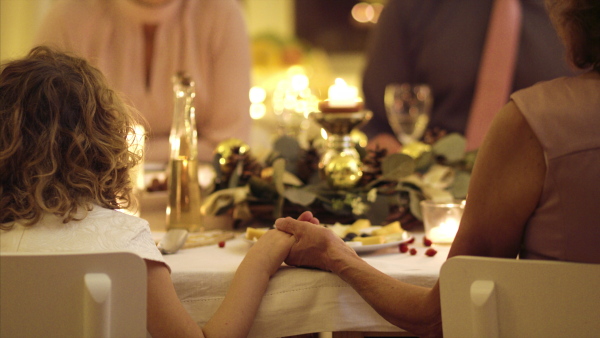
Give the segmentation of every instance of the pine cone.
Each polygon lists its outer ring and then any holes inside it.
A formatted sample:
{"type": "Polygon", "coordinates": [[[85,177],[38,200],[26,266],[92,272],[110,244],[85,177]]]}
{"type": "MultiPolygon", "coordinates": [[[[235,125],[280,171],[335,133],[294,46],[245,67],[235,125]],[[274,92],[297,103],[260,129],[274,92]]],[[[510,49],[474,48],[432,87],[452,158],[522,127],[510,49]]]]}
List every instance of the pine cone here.
{"type": "Polygon", "coordinates": [[[438,141],[440,139],[447,135],[448,133],[447,131],[438,127],[434,127],[426,130],[425,134],[423,137],[423,142],[427,144],[432,145],[438,141]]]}
{"type": "Polygon", "coordinates": [[[240,183],[244,184],[248,182],[252,176],[256,177],[260,177],[263,167],[261,163],[254,157],[253,157],[249,151],[245,154],[240,156],[240,160],[244,161],[242,172],[240,179],[240,183]]]}
{"type": "Polygon", "coordinates": [[[242,165],[242,173],[241,171],[238,185],[247,183],[251,176],[255,176],[259,177],[262,170],[262,165],[252,156],[250,151],[246,151],[240,154],[240,147],[234,147],[230,156],[226,159],[225,163],[221,167],[222,171],[225,176],[223,181],[228,182],[241,161],[242,165]]]}
{"type": "Polygon", "coordinates": [[[311,140],[309,147],[309,149],[305,150],[301,153],[297,168],[298,178],[302,180],[304,183],[308,183],[310,179],[318,170],[318,166],[320,159],[320,157],[317,150],[314,146],[313,142],[311,140]]]}
{"type": "Polygon", "coordinates": [[[382,175],[381,164],[382,160],[387,154],[387,150],[377,147],[374,149],[368,149],[367,153],[362,161],[362,170],[363,174],[361,179],[358,185],[363,186],[378,178],[382,175]]]}

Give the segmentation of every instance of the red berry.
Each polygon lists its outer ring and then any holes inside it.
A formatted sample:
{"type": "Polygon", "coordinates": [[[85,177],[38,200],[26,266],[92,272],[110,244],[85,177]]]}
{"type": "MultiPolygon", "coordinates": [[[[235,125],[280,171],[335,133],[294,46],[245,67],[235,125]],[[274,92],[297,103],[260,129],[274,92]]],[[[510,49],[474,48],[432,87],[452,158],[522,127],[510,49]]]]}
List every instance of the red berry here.
{"type": "Polygon", "coordinates": [[[428,249],[427,249],[425,253],[427,256],[432,257],[436,255],[437,253],[437,252],[434,248],[430,248],[428,249]]]}
{"type": "Polygon", "coordinates": [[[432,241],[426,237],[423,237],[423,242],[424,246],[428,247],[432,245],[432,241]]]}
{"type": "Polygon", "coordinates": [[[415,239],[416,238],[412,237],[407,241],[406,242],[407,244],[411,244],[414,243],[415,239]]]}
{"type": "Polygon", "coordinates": [[[220,241],[218,244],[219,247],[221,248],[225,247],[225,241],[220,241]]]}
{"type": "Polygon", "coordinates": [[[404,243],[401,243],[399,246],[399,250],[401,253],[405,253],[409,251],[409,249],[408,244],[404,243]]]}
{"type": "Polygon", "coordinates": [[[415,248],[411,248],[409,252],[410,252],[411,255],[415,255],[417,254],[417,250],[415,248]]]}

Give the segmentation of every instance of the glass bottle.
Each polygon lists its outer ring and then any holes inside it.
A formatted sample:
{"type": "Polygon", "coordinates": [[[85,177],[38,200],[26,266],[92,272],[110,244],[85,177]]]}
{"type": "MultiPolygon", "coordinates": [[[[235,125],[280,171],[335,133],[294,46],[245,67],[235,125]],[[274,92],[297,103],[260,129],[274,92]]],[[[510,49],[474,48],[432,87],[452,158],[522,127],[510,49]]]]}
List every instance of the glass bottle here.
{"type": "Polygon", "coordinates": [[[185,229],[191,232],[201,231],[202,221],[200,210],[201,204],[201,193],[198,175],[197,148],[197,134],[195,112],[192,102],[195,95],[193,79],[182,73],[177,73],[173,78],[174,102],[173,121],[169,139],[170,145],[170,151],[168,184],[167,229],[185,229]]]}

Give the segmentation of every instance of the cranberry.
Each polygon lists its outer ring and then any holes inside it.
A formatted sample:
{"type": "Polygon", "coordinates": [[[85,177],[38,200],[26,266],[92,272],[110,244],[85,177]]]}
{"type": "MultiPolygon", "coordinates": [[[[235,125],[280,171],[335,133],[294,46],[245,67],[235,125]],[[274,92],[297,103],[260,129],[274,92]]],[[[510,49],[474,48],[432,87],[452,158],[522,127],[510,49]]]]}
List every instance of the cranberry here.
{"type": "Polygon", "coordinates": [[[410,244],[414,243],[415,239],[413,236],[412,238],[405,243],[410,244]]]}
{"type": "Polygon", "coordinates": [[[436,255],[437,253],[437,252],[434,248],[430,248],[428,249],[427,249],[425,253],[427,256],[432,257],[436,255]]]}
{"type": "Polygon", "coordinates": [[[423,242],[424,246],[429,247],[432,245],[432,241],[426,237],[423,237],[423,242]]]}
{"type": "Polygon", "coordinates": [[[218,244],[219,247],[221,248],[225,247],[225,241],[220,241],[218,244]]]}
{"type": "Polygon", "coordinates": [[[415,255],[417,254],[417,250],[415,248],[411,248],[409,252],[410,252],[411,255],[415,255]]]}
{"type": "Polygon", "coordinates": [[[399,250],[401,253],[405,253],[409,251],[409,249],[408,244],[404,243],[401,243],[399,246],[399,250]]]}

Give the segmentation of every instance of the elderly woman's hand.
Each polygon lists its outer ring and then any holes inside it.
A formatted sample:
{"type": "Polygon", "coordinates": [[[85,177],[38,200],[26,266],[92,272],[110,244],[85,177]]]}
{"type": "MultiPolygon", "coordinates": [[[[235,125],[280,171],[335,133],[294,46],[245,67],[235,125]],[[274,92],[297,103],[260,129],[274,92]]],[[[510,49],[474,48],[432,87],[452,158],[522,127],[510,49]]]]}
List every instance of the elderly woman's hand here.
{"type": "Polygon", "coordinates": [[[288,265],[316,268],[327,271],[333,271],[335,259],[341,255],[351,255],[356,256],[355,251],[345,244],[341,238],[332,231],[318,224],[318,220],[309,212],[304,212],[297,220],[289,217],[276,220],[275,225],[277,229],[290,234],[296,239],[288,256],[285,261],[288,265]]]}

